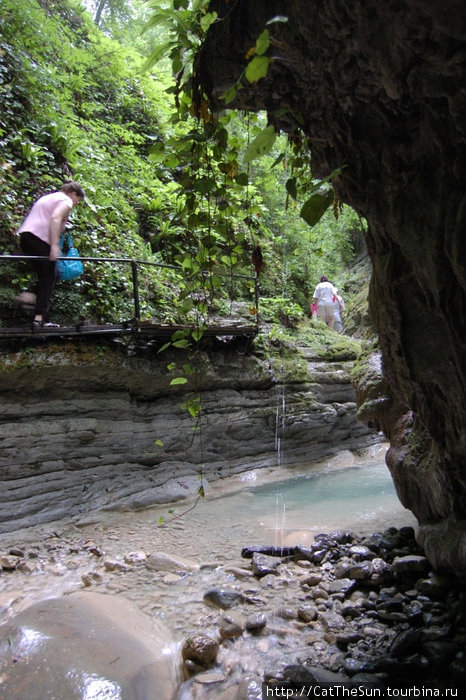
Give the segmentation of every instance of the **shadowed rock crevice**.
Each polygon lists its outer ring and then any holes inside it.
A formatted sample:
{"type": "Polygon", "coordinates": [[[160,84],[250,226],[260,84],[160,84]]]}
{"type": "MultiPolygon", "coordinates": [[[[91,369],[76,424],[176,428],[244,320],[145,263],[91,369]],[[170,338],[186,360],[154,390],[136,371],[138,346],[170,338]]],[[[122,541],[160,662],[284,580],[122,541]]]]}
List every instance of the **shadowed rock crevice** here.
{"type": "Polygon", "coordinates": [[[373,268],[370,295],[371,314],[379,336],[387,397],[392,406],[379,421],[388,436],[396,435],[388,462],[403,503],[419,517],[424,545],[438,565],[466,574],[465,534],[466,508],[466,405],[465,274],[466,174],[465,132],[466,122],[466,8],[464,3],[414,0],[381,3],[376,0],[328,0],[311,4],[302,0],[239,0],[229,3],[213,0],[209,8],[218,12],[219,20],[210,28],[199,55],[199,80],[215,108],[224,106],[219,95],[236,83],[246,65],[246,54],[267,24],[272,37],[269,55],[272,59],[266,78],[240,89],[232,106],[247,110],[267,110],[271,123],[291,133],[302,127],[310,145],[312,173],[323,178],[339,167],[343,169],[333,182],[338,197],[368,219],[366,242],[373,268]],[[441,527],[444,535],[441,549],[429,545],[429,537],[441,527]],[[289,21],[266,23],[280,15],[289,21]]]}

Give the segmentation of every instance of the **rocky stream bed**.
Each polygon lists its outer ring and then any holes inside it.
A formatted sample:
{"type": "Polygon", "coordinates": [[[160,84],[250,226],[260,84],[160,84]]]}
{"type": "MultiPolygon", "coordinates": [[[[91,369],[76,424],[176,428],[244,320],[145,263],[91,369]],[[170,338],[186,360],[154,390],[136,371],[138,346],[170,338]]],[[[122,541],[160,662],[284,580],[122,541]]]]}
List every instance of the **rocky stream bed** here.
{"type": "MultiPolygon", "coordinates": [[[[36,604],[47,605],[45,599],[80,596],[85,600],[90,591],[138,608],[147,619],[168,624],[175,640],[171,657],[179,672],[177,687],[156,697],[187,699],[250,700],[261,697],[263,681],[278,689],[301,689],[305,684],[327,683],[380,689],[417,686],[432,693],[455,692],[466,685],[466,593],[460,580],[434,571],[416,543],[412,526],[392,527],[367,536],[344,529],[316,536],[310,546],[275,547],[270,545],[246,544],[240,552],[226,542],[223,551],[203,551],[203,541],[190,528],[188,516],[159,528],[150,520],[120,515],[119,525],[89,522],[1,537],[0,610],[4,623],[0,645],[0,690],[11,688],[13,673],[22,673],[22,682],[33,669],[24,649],[15,648],[15,620],[36,604]],[[187,557],[181,546],[191,534],[192,546],[187,557]]],[[[134,689],[126,695],[85,695],[94,698],[146,698],[147,688],[142,694],[134,689]]],[[[35,697],[25,690],[14,695],[16,700],[35,697]]],[[[50,695],[60,700],[84,696],[50,695]]],[[[29,681],[37,687],[37,673],[29,681]]]]}

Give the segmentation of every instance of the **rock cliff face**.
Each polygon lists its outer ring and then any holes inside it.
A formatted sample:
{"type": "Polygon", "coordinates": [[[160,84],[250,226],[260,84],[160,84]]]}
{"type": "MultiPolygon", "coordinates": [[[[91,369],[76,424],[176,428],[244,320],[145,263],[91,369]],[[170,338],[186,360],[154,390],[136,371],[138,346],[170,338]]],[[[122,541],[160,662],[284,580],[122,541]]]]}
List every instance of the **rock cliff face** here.
{"type": "Polygon", "coordinates": [[[320,178],[345,165],[334,184],[338,197],[368,219],[367,247],[374,267],[370,295],[371,314],[380,339],[385,390],[384,410],[377,420],[393,443],[387,459],[402,501],[420,521],[422,542],[434,565],[466,574],[466,374],[465,295],[466,137],[466,5],[460,0],[398,0],[386,4],[375,0],[324,0],[312,4],[304,0],[213,0],[209,8],[218,12],[219,20],[211,27],[199,56],[198,77],[214,106],[223,106],[219,96],[237,81],[246,65],[246,55],[266,25],[272,35],[268,76],[238,91],[233,107],[267,111],[271,122],[289,133],[301,127],[309,140],[313,174],[320,178]],[[278,17],[288,21],[265,23],[278,17]]]}
{"type": "Polygon", "coordinates": [[[166,371],[170,358],[149,348],[135,353],[119,343],[54,342],[2,353],[0,424],[0,533],[101,509],[138,508],[195,496],[200,484],[198,475],[201,465],[207,482],[256,467],[277,466],[279,437],[281,465],[317,460],[345,449],[358,449],[380,440],[380,435],[357,420],[355,398],[349,375],[353,362],[336,355],[330,363],[316,359],[309,349],[301,349],[300,380],[288,378],[285,370],[273,371],[267,361],[220,345],[201,355],[199,393],[203,405],[201,436],[193,434],[194,423],[183,405],[190,393],[168,386],[172,375],[166,371]]]}

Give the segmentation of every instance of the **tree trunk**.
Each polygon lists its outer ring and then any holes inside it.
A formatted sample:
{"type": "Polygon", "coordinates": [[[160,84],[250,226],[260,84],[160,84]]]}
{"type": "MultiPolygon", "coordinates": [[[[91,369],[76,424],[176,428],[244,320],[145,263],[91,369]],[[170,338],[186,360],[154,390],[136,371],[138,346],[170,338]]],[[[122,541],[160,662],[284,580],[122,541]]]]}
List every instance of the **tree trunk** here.
{"type": "Polygon", "coordinates": [[[100,23],[102,15],[104,9],[107,4],[108,0],[99,0],[94,20],[97,26],[100,26],[100,23]]]}

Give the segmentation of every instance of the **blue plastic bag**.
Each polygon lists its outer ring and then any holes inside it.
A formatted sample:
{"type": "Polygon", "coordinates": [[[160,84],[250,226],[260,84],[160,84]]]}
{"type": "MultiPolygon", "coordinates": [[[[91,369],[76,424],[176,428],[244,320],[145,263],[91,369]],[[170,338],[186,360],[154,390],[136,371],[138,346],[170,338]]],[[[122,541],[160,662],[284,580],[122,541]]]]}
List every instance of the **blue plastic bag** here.
{"type": "MultiPolygon", "coordinates": [[[[80,255],[77,249],[74,245],[70,235],[66,234],[68,249],[66,255],[66,259],[56,261],[56,267],[57,281],[65,281],[75,279],[83,274],[83,265],[81,261],[76,259],[80,255]]],[[[62,248],[65,241],[65,234],[62,234],[60,238],[60,252],[62,248]]]]}

